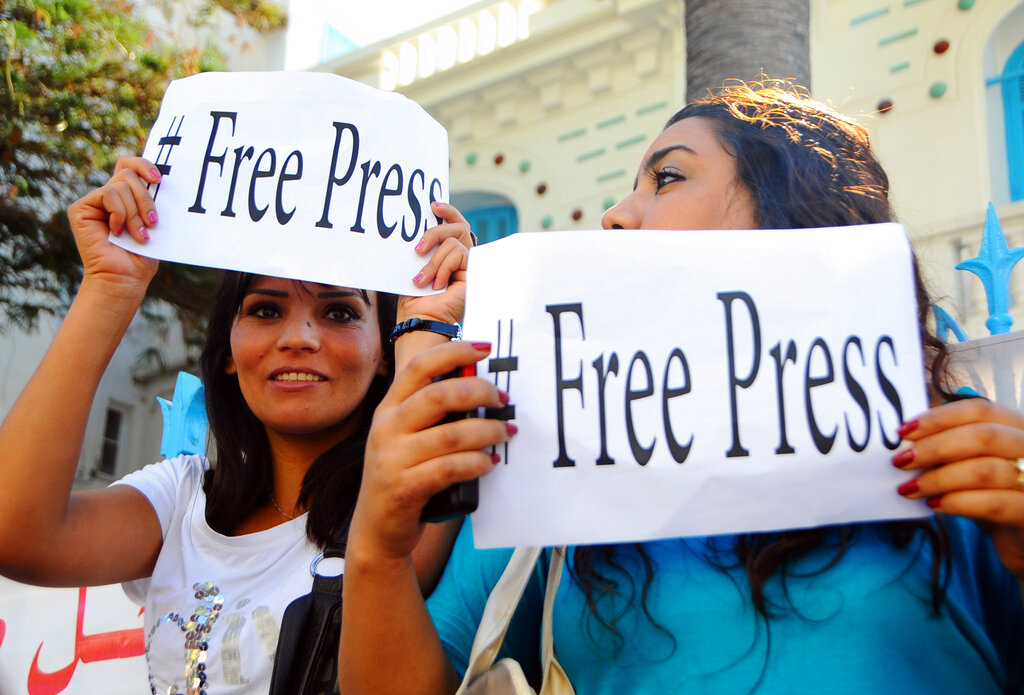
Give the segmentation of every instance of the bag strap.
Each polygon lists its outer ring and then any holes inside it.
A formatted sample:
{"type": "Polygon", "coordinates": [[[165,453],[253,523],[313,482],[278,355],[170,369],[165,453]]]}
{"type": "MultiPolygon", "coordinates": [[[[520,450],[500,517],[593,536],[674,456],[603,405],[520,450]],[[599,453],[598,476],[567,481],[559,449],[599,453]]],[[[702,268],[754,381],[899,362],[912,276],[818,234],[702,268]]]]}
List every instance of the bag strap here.
{"type": "Polygon", "coordinates": [[[343,572],[333,576],[320,574],[317,568],[323,558],[345,557],[348,522],[338,528],[320,554],[311,562],[312,586],[310,592],[293,600],[283,613],[268,695],[291,695],[312,693],[337,692],[337,658],[344,576],[343,572]]]}
{"type": "Polygon", "coordinates": [[[347,536],[354,516],[355,506],[354,501],[345,518],[341,523],[334,531],[329,541],[325,546],[323,554],[325,558],[344,557],[347,546],[347,536]]]}
{"type": "Polygon", "coordinates": [[[542,551],[541,547],[518,547],[514,551],[502,575],[488,597],[474,641],[468,665],[460,691],[465,689],[470,682],[492,666],[503,641],[513,615],[542,551]]]}
{"type": "Polygon", "coordinates": [[[313,579],[311,593],[316,594],[325,594],[334,595],[340,602],[343,594],[343,572],[337,576],[320,575],[316,570],[318,564],[322,559],[333,558],[340,558],[344,559],[347,546],[347,535],[354,512],[354,505],[344,521],[333,534],[321,553],[311,563],[310,569],[313,579]]]}
{"type": "Polygon", "coordinates": [[[553,613],[554,603],[566,558],[567,549],[564,545],[552,549],[552,560],[549,568],[545,593],[542,623],[541,646],[541,662],[543,677],[540,695],[545,695],[549,693],[570,693],[574,692],[568,678],[560,665],[554,652],[553,637],[553,613]]]}
{"type": "MultiPolygon", "coordinates": [[[[461,693],[475,679],[492,666],[500,649],[514,613],[519,603],[543,549],[538,547],[520,547],[515,549],[501,577],[493,589],[487,601],[473,645],[467,669],[460,689],[461,693]]],[[[543,677],[542,694],[549,688],[561,686],[564,692],[572,692],[569,682],[555,656],[553,647],[552,624],[554,602],[564,565],[566,549],[562,546],[553,549],[551,564],[548,571],[543,612],[541,662],[543,677]]]]}

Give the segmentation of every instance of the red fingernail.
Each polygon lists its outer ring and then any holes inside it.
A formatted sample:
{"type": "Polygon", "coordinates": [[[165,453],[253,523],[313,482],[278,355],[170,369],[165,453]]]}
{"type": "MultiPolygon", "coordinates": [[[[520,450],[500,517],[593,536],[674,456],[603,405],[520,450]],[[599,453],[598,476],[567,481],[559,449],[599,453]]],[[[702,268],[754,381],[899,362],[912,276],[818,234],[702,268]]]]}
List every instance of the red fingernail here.
{"type": "Polygon", "coordinates": [[[917,480],[910,480],[897,487],[897,493],[903,496],[908,496],[917,493],[919,490],[919,485],[917,480]]]}
{"type": "Polygon", "coordinates": [[[472,347],[477,350],[483,352],[490,353],[492,349],[492,344],[489,342],[471,342],[472,347]]]}
{"type": "Polygon", "coordinates": [[[916,430],[919,425],[919,420],[913,420],[903,424],[898,428],[897,432],[899,436],[904,437],[908,434],[916,430]]]}
{"type": "Polygon", "coordinates": [[[414,250],[418,252],[423,250],[424,245],[424,241],[421,240],[416,246],[414,250]]]}
{"type": "Polygon", "coordinates": [[[421,272],[414,276],[414,277],[412,281],[415,283],[419,282],[423,277],[423,273],[421,272]]]}
{"type": "Polygon", "coordinates": [[[151,225],[155,225],[157,222],[157,215],[155,211],[150,211],[148,214],[148,220],[151,225]]]}
{"type": "Polygon", "coordinates": [[[510,402],[510,398],[509,394],[499,390],[498,396],[500,401],[502,405],[506,405],[510,402]]]}
{"type": "Polygon", "coordinates": [[[155,179],[159,179],[158,180],[162,177],[160,172],[156,169],[152,169],[150,172],[150,176],[155,179]]]}
{"type": "Polygon", "coordinates": [[[510,423],[506,423],[506,429],[509,436],[515,435],[518,431],[518,427],[514,424],[510,423]]]}
{"type": "Polygon", "coordinates": [[[928,506],[934,509],[939,507],[941,503],[941,497],[932,497],[928,498],[926,502],[928,506]]]}
{"type": "Polygon", "coordinates": [[[907,449],[893,456],[891,460],[892,464],[897,467],[901,467],[910,463],[915,459],[915,453],[913,449],[907,449]]]}
{"type": "Polygon", "coordinates": [[[144,227],[140,227],[139,232],[141,236],[142,236],[144,240],[149,240],[150,236],[147,229],[144,227]]]}
{"type": "Polygon", "coordinates": [[[493,465],[495,465],[499,463],[501,459],[499,455],[495,454],[491,454],[490,457],[493,465]]]}

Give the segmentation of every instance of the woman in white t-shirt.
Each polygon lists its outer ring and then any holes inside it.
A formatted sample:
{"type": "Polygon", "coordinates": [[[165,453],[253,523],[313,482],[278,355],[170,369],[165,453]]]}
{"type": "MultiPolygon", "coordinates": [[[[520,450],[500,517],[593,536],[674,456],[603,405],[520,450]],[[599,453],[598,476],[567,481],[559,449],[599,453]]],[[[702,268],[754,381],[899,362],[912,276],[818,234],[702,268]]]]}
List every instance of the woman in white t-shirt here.
{"type": "MultiPolygon", "coordinates": [[[[215,464],[200,456],[184,456],[154,464],[103,490],[71,491],[87,419],[99,380],[136,312],[159,263],[131,253],[107,240],[125,232],[141,244],[161,231],[147,185],[160,180],[158,169],[141,158],[122,158],[109,182],[73,204],[68,214],[85,270],[81,287],[43,361],[0,429],[0,473],[5,489],[0,508],[0,573],[18,581],[53,586],[78,586],[125,582],[128,594],[144,604],[150,692],[266,693],[282,615],[288,603],[311,589],[310,563],[337,528],[345,526],[359,489],[364,446],[373,411],[387,389],[396,366],[420,350],[450,339],[429,330],[403,330],[391,346],[396,317],[454,324],[462,317],[469,226],[454,207],[434,202],[432,211],[443,223],[427,231],[416,250],[425,255],[438,248],[414,282],[448,290],[430,297],[406,298],[355,289],[232,272],[227,274],[214,302],[201,363],[216,457],[215,464]]],[[[427,590],[435,583],[452,544],[454,528],[431,524],[413,553],[420,586],[427,590]]],[[[459,346],[465,363],[481,357],[481,351],[468,344],[459,346]]],[[[496,388],[480,405],[501,405],[496,388]]],[[[438,394],[455,387],[438,384],[438,394]]]]}

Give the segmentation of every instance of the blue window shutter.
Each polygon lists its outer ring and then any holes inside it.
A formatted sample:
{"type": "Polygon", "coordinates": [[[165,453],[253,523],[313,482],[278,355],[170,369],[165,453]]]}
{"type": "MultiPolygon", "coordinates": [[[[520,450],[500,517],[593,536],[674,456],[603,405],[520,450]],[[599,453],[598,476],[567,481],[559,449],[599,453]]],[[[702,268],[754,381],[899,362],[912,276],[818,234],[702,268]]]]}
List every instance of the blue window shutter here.
{"type": "Polygon", "coordinates": [[[1007,62],[1002,79],[1002,86],[1006,135],[1006,144],[1011,200],[1024,199],[1024,42],[1014,50],[1007,62]]]}
{"type": "Polygon", "coordinates": [[[481,243],[493,241],[515,233],[518,227],[518,217],[514,205],[503,204],[499,205],[480,207],[469,209],[463,211],[464,216],[481,243]]]}

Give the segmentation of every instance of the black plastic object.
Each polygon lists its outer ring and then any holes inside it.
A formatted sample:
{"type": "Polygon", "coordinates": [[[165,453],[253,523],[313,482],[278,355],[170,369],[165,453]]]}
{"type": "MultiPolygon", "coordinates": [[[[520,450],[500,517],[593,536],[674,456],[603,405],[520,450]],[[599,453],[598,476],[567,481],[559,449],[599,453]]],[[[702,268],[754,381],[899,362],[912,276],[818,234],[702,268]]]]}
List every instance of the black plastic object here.
{"type": "MultiPolygon", "coordinates": [[[[422,510],[421,520],[427,522],[439,522],[475,511],[478,505],[478,479],[454,484],[432,496],[422,510]]],[[[472,364],[460,367],[442,376],[435,379],[435,381],[452,378],[471,377],[476,375],[476,365],[472,364]]],[[[476,416],[476,411],[460,411],[447,414],[438,424],[442,424],[476,416]]]]}

